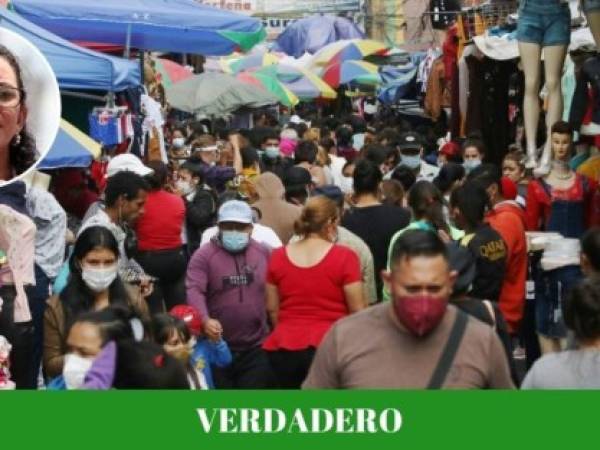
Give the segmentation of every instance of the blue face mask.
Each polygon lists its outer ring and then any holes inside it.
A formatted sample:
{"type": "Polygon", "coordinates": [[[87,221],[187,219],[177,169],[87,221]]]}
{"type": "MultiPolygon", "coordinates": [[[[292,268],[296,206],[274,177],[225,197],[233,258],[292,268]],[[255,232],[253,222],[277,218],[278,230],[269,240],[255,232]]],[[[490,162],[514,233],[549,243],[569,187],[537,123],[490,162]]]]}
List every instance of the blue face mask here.
{"type": "Polygon", "coordinates": [[[482,164],[481,160],[475,159],[471,159],[473,160],[467,160],[463,162],[463,166],[468,174],[470,172],[482,164]]]}
{"type": "Polygon", "coordinates": [[[233,253],[238,253],[244,250],[248,245],[250,237],[248,233],[244,232],[236,231],[221,231],[221,241],[223,246],[228,252],[233,253]]]}
{"type": "Polygon", "coordinates": [[[413,170],[419,168],[421,165],[421,160],[420,155],[416,155],[412,156],[408,155],[402,155],[401,160],[401,164],[404,165],[413,170]]]}
{"type": "Polygon", "coordinates": [[[280,155],[279,148],[275,146],[270,146],[265,149],[265,155],[270,159],[275,159],[280,155]]]}

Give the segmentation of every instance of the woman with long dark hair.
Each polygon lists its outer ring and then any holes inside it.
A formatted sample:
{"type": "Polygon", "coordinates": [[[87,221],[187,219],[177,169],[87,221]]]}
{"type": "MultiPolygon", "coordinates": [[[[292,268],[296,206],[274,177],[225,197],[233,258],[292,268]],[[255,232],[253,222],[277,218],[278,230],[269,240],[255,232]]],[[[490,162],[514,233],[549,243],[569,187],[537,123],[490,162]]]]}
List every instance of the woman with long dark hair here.
{"type": "Polygon", "coordinates": [[[143,317],[147,317],[147,307],[141,300],[137,303],[129,297],[117,272],[119,250],[117,242],[111,231],[101,226],[93,226],[83,231],[76,241],[73,253],[69,261],[70,276],[67,285],[59,296],[50,297],[44,319],[44,355],[43,359],[46,376],[52,378],[62,373],[66,351],[67,332],[77,316],[82,313],[97,310],[116,305],[132,309],[143,317]]]}
{"type": "Polygon", "coordinates": [[[26,128],[27,110],[25,105],[26,95],[20,66],[14,55],[5,47],[0,44],[0,172],[0,181],[9,180],[23,173],[33,165],[37,157],[34,140],[26,128]]]}

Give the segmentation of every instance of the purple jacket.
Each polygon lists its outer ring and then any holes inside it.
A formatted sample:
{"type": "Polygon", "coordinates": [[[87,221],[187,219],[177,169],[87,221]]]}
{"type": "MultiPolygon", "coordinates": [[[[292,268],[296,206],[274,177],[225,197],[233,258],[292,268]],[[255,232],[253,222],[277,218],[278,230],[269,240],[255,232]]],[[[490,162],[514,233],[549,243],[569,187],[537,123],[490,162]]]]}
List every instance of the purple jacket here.
{"type": "Polygon", "coordinates": [[[187,302],[199,310],[204,320],[209,317],[219,321],[223,328],[223,338],[228,344],[232,351],[244,351],[260,345],[268,333],[267,318],[265,302],[265,284],[270,251],[267,247],[251,239],[244,253],[232,254],[223,249],[216,236],[208,243],[199,248],[193,255],[188,266],[186,278],[187,302]]]}

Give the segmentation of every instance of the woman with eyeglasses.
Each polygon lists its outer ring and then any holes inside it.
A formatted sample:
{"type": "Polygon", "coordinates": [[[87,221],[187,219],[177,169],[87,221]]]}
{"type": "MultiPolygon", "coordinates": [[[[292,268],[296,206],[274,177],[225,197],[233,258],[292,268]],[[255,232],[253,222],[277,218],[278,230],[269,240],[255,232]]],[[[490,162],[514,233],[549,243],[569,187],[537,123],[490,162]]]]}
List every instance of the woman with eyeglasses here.
{"type": "Polygon", "coordinates": [[[34,164],[36,159],[35,142],[26,129],[27,109],[25,105],[26,95],[20,68],[16,58],[6,47],[0,45],[0,181],[9,180],[21,174],[34,164]]]}

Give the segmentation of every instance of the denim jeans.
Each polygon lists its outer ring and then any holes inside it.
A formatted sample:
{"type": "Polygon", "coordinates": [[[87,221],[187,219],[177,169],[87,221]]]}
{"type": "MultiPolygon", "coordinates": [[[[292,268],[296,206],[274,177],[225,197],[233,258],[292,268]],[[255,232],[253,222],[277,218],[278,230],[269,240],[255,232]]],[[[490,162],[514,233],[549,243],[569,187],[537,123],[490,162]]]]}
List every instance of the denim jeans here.
{"type": "Polygon", "coordinates": [[[519,17],[517,27],[517,40],[521,42],[537,44],[543,47],[547,46],[568,45],[570,41],[571,31],[570,27],[571,23],[570,10],[568,4],[563,4],[556,0],[522,0],[519,12],[519,17]]]}
{"type": "Polygon", "coordinates": [[[563,318],[563,304],[570,291],[582,278],[582,274],[579,266],[567,266],[552,271],[540,272],[536,284],[536,324],[537,332],[547,337],[554,338],[565,338],[567,335],[567,330],[563,318]]]}

